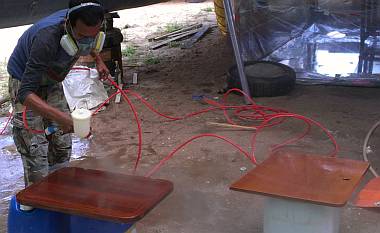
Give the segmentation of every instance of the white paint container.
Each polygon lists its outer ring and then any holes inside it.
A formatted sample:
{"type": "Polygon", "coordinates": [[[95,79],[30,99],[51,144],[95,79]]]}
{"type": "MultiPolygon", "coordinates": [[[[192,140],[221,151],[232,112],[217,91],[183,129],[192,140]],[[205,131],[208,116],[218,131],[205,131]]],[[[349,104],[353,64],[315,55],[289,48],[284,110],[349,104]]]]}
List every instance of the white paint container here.
{"type": "Polygon", "coordinates": [[[71,114],[73,120],[74,128],[74,134],[81,138],[84,138],[88,136],[90,132],[91,117],[92,113],[89,110],[81,108],[82,109],[75,109],[71,114]]]}

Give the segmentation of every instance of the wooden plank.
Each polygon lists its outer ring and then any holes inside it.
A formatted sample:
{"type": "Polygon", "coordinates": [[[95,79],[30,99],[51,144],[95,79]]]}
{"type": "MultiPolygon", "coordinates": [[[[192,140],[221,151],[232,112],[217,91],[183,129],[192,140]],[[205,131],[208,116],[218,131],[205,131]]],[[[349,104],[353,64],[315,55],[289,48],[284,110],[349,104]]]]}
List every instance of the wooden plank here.
{"type": "Polygon", "coordinates": [[[182,35],[171,38],[164,41],[156,44],[156,45],[151,46],[150,49],[154,50],[163,46],[173,41],[175,41],[183,38],[194,34],[198,32],[199,30],[200,29],[196,29],[189,31],[182,35]]]}
{"type": "Polygon", "coordinates": [[[201,30],[200,30],[192,37],[188,40],[184,42],[184,43],[181,47],[181,48],[186,49],[187,49],[191,48],[194,44],[195,43],[210,29],[210,26],[206,25],[202,27],[201,30]]]}
{"type": "Polygon", "coordinates": [[[257,130],[257,128],[255,127],[246,126],[236,125],[225,123],[211,122],[207,122],[208,125],[218,126],[222,127],[226,127],[238,129],[251,130],[257,130]]]}
{"type": "Polygon", "coordinates": [[[194,24],[189,26],[173,32],[166,34],[153,38],[152,38],[148,40],[153,40],[155,41],[165,39],[171,36],[174,36],[180,33],[181,33],[202,27],[202,24],[194,24]]]}
{"type": "Polygon", "coordinates": [[[277,152],[271,156],[231,186],[232,190],[252,193],[270,196],[278,198],[295,199],[295,200],[330,206],[344,206],[351,196],[355,188],[364,175],[370,165],[366,162],[325,156],[307,155],[303,153],[289,152],[277,152]]]}
{"type": "Polygon", "coordinates": [[[70,167],[59,170],[49,175],[39,182],[33,184],[20,192],[16,195],[17,201],[21,204],[64,213],[83,216],[87,217],[126,223],[138,221],[152,209],[170,193],[173,189],[173,185],[170,181],[114,173],[96,170],[70,167]]]}
{"type": "Polygon", "coordinates": [[[189,31],[185,31],[185,32],[178,33],[173,35],[168,36],[167,38],[170,39],[168,38],[173,38],[179,36],[180,36],[187,33],[189,31]]]}

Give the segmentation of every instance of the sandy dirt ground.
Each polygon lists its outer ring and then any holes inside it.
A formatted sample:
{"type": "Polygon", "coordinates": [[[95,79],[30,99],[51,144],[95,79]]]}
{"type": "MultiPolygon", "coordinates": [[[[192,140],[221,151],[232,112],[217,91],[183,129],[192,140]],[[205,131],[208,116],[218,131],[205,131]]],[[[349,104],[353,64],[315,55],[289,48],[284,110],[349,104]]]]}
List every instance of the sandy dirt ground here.
{"type": "MultiPolygon", "coordinates": [[[[181,1],[172,1],[167,3],[127,10],[120,12],[121,19],[116,20],[115,24],[121,28],[128,24],[128,28],[123,30],[125,37],[125,48],[132,44],[137,47],[135,60],[125,59],[125,80],[129,82],[133,71],[139,73],[139,84],[130,88],[142,96],[161,112],[174,116],[178,116],[209,107],[204,102],[192,99],[194,95],[206,95],[217,99],[222,97],[218,92],[224,87],[227,69],[233,64],[232,49],[228,39],[215,28],[190,50],[182,50],[177,47],[165,47],[151,53],[146,49],[149,45],[147,39],[169,24],[175,22],[188,25],[197,22],[215,24],[214,13],[203,10],[213,5],[210,1],[198,4],[181,1]],[[133,63],[143,63],[147,56],[153,56],[159,60],[158,64],[143,65],[136,67],[129,67],[133,63]]],[[[253,167],[243,155],[231,146],[215,138],[203,138],[195,141],[182,149],[152,177],[166,179],[174,182],[174,192],[137,224],[138,232],[145,233],[215,233],[227,233],[236,232],[262,233],[263,205],[264,198],[250,194],[239,193],[229,190],[229,185],[243,175],[253,167]]],[[[379,119],[380,111],[378,103],[380,95],[379,89],[316,86],[298,86],[289,96],[256,99],[258,104],[279,108],[310,117],[326,126],[335,137],[340,146],[339,157],[361,160],[361,146],[367,131],[379,119]]],[[[73,166],[105,170],[127,174],[131,174],[137,151],[137,128],[131,112],[127,104],[123,100],[120,104],[112,104],[93,119],[93,139],[89,141],[83,140],[75,140],[73,166]]],[[[226,122],[222,112],[213,112],[180,121],[170,122],[154,114],[134,98],[131,98],[136,105],[143,130],[143,158],[137,174],[144,175],[175,147],[193,136],[204,133],[213,133],[228,137],[248,150],[252,131],[212,126],[207,122],[226,122]]],[[[1,159],[0,226],[0,233],[6,232],[6,216],[7,206],[10,196],[22,187],[22,175],[21,164],[8,132],[6,136],[1,136],[1,159]]],[[[379,212],[371,211],[354,207],[350,201],[343,211],[340,233],[371,233],[380,231],[379,212]]],[[[256,151],[257,161],[263,161],[268,155],[269,147],[297,134],[303,130],[305,124],[296,120],[290,120],[283,124],[266,130],[258,138],[256,151]]],[[[311,133],[300,142],[289,147],[296,150],[313,153],[327,154],[333,149],[326,135],[316,128],[312,128],[311,133]]],[[[380,136],[378,132],[371,143],[373,152],[370,156],[374,166],[380,167],[379,160],[374,157],[380,136]]],[[[241,96],[233,95],[229,100],[234,104],[243,104],[241,96]]],[[[368,173],[360,187],[372,177],[368,173]]]]}

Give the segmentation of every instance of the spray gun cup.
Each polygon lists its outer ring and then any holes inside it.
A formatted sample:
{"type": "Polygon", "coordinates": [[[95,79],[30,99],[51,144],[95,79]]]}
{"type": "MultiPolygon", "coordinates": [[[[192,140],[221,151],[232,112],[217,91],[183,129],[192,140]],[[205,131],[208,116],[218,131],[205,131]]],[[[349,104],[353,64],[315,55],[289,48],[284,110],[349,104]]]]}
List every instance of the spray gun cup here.
{"type": "Polygon", "coordinates": [[[91,115],[92,115],[91,111],[81,108],[83,109],[75,109],[72,113],[71,115],[73,120],[74,128],[74,134],[81,138],[86,138],[90,133],[91,115]]]}

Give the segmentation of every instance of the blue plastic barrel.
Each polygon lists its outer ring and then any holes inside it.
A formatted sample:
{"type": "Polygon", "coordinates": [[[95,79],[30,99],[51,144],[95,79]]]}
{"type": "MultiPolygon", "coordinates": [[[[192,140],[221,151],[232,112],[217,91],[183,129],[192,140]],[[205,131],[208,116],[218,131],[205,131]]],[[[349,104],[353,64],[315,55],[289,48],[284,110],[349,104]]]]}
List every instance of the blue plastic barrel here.
{"type": "Polygon", "coordinates": [[[31,211],[24,211],[20,210],[20,206],[17,202],[15,197],[13,197],[10,203],[8,219],[8,233],[124,233],[133,226],[133,223],[126,224],[94,219],[90,218],[73,215],[65,214],[57,212],[40,209],[34,209],[31,211]]]}
{"type": "Polygon", "coordinates": [[[73,216],[75,215],[71,216],[71,229],[70,233],[123,233],[133,226],[132,222],[131,224],[116,223],[108,221],[100,220],[85,217],[77,216],[73,216]]]}
{"type": "Polygon", "coordinates": [[[24,211],[20,210],[20,205],[16,202],[16,198],[13,197],[10,203],[8,219],[8,233],[70,233],[70,215],[65,214],[57,212],[39,209],[34,209],[30,211],[24,211]]]}

